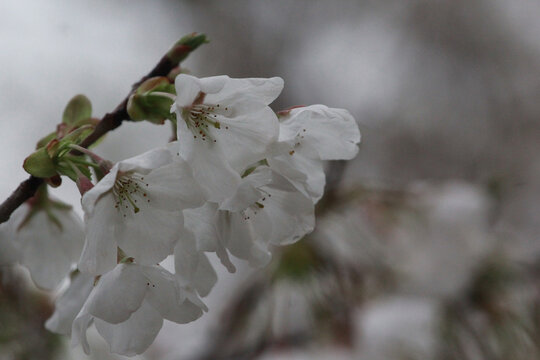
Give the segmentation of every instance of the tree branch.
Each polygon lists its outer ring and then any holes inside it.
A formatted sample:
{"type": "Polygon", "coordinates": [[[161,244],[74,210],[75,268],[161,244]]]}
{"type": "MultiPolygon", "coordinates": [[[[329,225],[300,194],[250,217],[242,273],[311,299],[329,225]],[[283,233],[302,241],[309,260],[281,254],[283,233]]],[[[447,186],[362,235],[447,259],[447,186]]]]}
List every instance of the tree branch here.
{"type": "MultiPolygon", "coordinates": [[[[80,146],[87,148],[108,132],[119,127],[124,120],[130,120],[127,110],[127,104],[129,97],[139,85],[150,77],[161,76],[167,76],[171,70],[175,68],[178,64],[170,59],[167,53],[150,72],[133,85],[131,91],[126,97],[112,112],[105,114],[97,125],[92,133],[81,142],[80,146]]],[[[44,181],[44,179],[31,176],[26,180],[21,182],[17,188],[0,206],[0,223],[6,222],[14,211],[22,204],[33,196],[38,188],[44,181]]]]}

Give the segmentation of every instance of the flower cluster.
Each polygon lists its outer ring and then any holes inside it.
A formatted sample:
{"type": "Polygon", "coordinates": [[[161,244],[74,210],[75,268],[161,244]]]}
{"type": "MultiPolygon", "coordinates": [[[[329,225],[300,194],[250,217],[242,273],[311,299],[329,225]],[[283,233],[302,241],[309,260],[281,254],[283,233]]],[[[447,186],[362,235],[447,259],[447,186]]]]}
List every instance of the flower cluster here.
{"type": "Polygon", "coordinates": [[[323,194],[325,182],[323,162],[327,160],[350,159],[357,154],[360,135],[357,124],[348,111],[319,105],[296,107],[276,114],[269,106],[283,90],[282,78],[233,79],[226,76],[202,78],[181,74],[175,78],[174,92],[156,92],[151,95],[173,100],[170,117],[177,125],[177,141],[113,165],[103,161],[98,164],[105,174],[94,186],[85,183],[82,200],[85,228],[85,240],[76,271],[71,273],[70,286],[57,301],[55,312],[46,325],[50,330],[71,335],[73,344],[81,344],[87,353],[90,349],[86,337],[87,328],[93,323],[115,353],[130,355],[142,353],[150,345],[162,326],[163,319],[183,324],[195,320],[207,310],[201,298],[208,294],[218,278],[206,254],[213,251],[230,272],[236,271],[230,256],[248,261],[252,266],[264,266],[270,261],[272,246],[294,243],[313,230],[315,225],[314,206],[323,194]],[[174,255],[175,273],[170,272],[158,264],[170,255],[174,255]]]}

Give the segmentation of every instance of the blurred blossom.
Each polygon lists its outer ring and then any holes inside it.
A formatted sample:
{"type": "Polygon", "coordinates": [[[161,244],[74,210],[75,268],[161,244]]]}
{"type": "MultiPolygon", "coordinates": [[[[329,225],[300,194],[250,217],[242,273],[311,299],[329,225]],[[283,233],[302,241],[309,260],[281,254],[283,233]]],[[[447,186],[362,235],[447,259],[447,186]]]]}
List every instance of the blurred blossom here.
{"type": "Polygon", "coordinates": [[[430,185],[424,184],[413,186],[413,194],[407,203],[408,209],[399,214],[396,224],[391,230],[387,251],[389,264],[396,272],[399,285],[403,290],[443,297],[458,297],[468,284],[473,273],[481,265],[483,260],[493,248],[494,242],[488,230],[489,201],[481,189],[465,183],[451,182],[440,185],[430,185]]]}
{"type": "Polygon", "coordinates": [[[298,350],[274,350],[269,352],[261,357],[260,360],[326,360],[330,359],[335,360],[351,360],[358,359],[349,351],[342,348],[324,348],[315,347],[311,348],[298,350]]]}
{"type": "Polygon", "coordinates": [[[279,339],[292,339],[300,337],[304,337],[311,332],[313,332],[314,322],[310,301],[310,292],[311,288],[308,286],[298,286],[298,284],[290,283],[287,281],[283,281],[274,286],[273,299],[273,310],[274,316],[272,322],[272,326],[273,336],[279,339]]]}
{"type": "Polygon", "coordinates": [[[373,360],[430,359],[434,355],[437,339],[437,313],[440,309],[439,305],[429,298],[411,297],[391,297],[367,304],[356,316],[358,327],[358,337],[357,342],[360,355],[359,359],[373,360]]]}

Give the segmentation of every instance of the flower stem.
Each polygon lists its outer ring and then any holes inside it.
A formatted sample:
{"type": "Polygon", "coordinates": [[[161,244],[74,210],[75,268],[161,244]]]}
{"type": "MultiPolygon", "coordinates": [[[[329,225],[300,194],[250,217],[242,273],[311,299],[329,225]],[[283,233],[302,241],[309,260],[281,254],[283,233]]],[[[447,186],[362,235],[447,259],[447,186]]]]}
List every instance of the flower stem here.
{"type": "Polygon", "coordinates": [[[103,161],[103,159],[88,149],[78,145],[74,144],[70,144],[69,147],[80,152],[90,156],[90,157],[98,162],[103,161]]]}
{"type": "Polygon", "coordinates": [[[102,158],[88,149],[78,145],[74,144],[70,144],[69,147],[74,150],[78,151],[89,156],[96,162],[99,167],[105,174],[109,172],[112,167],[112,163],[102,158]]]}

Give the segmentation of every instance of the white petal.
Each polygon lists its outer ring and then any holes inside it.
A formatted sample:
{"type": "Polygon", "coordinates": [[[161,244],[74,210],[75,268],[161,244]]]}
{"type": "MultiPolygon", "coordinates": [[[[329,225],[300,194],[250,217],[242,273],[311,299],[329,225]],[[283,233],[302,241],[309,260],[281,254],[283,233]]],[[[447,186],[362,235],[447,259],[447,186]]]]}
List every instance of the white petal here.
{"type": "Polygon", "coordinates": [[[324,193],[325,181],[325,175],[322,161],[305,157],[301,151],[296,151],[292,153],[288,152],[292,150],[287,143],[277,143],[288,150],[267,158],[268,163],[272,169],[289,180],[294,186],[304,194],[312,199],[314,203],[318,202],[324,193]]]}
{"type": "Polygon", "coordinates": [[[224,245],[220,242],[219,242],[216,250],[216,254],[217,256],[220,260],[223,266],[231,273],[232,273],[236,272],[236,268],[235,266],[231,261],[228,254],[227,250],[224,245]]]}
{"type": "Polygon", "coordinates": [[[128,356],[132,356],[143,353],[153,342],[162,327],[163,320],[160,314],[150,305],[144,301],[140,308],[135,312],[131,316],[128,320],[118,324],[111,324],[99,319],[95,319],[96,328],[100,335],[109,343],[110,352],[128,356]]]}
{"type": "Polygon", "coordinates": [[[218,257],[227,270],[232,273],[237,270],[230,260],[222,239],[223,237],[222,229],[219,224],[220,218],[222,212],[218,210],[217,204],[207,202],[205,205],[197,209],[184,210],[185,223],[185,227],[194,234],[198,251],[210,251],[215,252],[218,257]]]}
{"type": "Polygon", "coordinates": [[[217,150],[221,153],[235,171],[241,172],[254,163],[265,158],[268,146],[273,142],[277,140],[279,131],[279,123],[275,114],[269,107],[265,106],[251,113],[241,114],[235,117],[220,117],[220,129],[213,128],[209,130],[210,134],[216,139],[217,150]]]}
{"type": "Polygon", "coordinates": [[[199,252],[198,256],[199,258],[198,265],[195,272],[194,276],[194,280],[195,288],[200,296],[204,297],[208,295],[216,283],[217,281],[217,274],[215,270],[211,264],[206,254],[199,252]]]}
{"type": "Polygon", "coordinates": [[[177,94],[175,102],[172,106],[178,108],[181,113],[181,108],[192,104],[197,95],[201,90],[201,85],[199,79],[193,76],[185,74],[180,74],[176,77],[175,82],[176,94],[177,94]]]}
{"type": "Polygon", "coordinates": [[[240,176],[228,163],[222,152],[216,148],[215,143],[206,143],[199,139],[194,139],[193,135],[186,125],[184,121],[178,120],[178,127],[179,149],[180,156],[188,162],[192,169],[194,178],[199,184],[205,193],[206,197],[208,201],[219,202],[228,197],[232,196],[240,182],[240,176]]]}
{"type": "Polygon", "coordinates": [[[199,258],[198,254],[199,252],[196,247],[196,242],[194,236],[191,231],[185,230],[181,236],[174,249],[175,273],[177,279],[180,286],[185,287],[194,287],[194,276],[198,266],[199,258]]]}
{"type": "Polygon", "coordinates": [[[164,148],[159,148],[153,149],[142,154],[136,156],[129,159],[124,160],[118,163],[118,168],[120,172],[130,172],[132,171],[141,174],[148,174],[151,170],[165,165],[172,162],[172,156],[170,152],[167,148],[163,147],[164,148]]]}
{"type": "Polygon", "coordinates": [[[253,231],[252,225],[250,220],[246,220],[242,214],[238,213],[232,213],[225,211],[221,211],[220,221],[218,222],[220,231],[224,239],[223,242],[231,254],[241,259],[248,260],[251,266],[266,266],[271,256],[265,248],[259,235],[253,231]]]}
{"type": "Polygon", "coordinates": [[[86,306],[83,307],[73,322],[72,327],[71,334],[71,346],[74,347],[80,343],[85,353],[88,355],[90,354],[90,347],[87,338],[87,331],[88,327],[92,324],[94,317],[88,313],[86,306]]]}
{"type": "Polygon", "coordinates": [[[79,272],[71,277],[71,282],[68,288],[55,302],[55,310],[52,316],[46,321],[45,326],[48,330],[65,335],[70,335],[71,333],[73,321],[81,309],[88,296],[93,288],[94,278],[86,274],[79,272]]]}
{"type": "Polygon", "coordinates": [[[96,204],[94,212],[85,214],[86,232],[86,239],[78,265],[78,268],[82,271],[94,275],[104,274],[115,267],[117,260],[117,245],[114,232],[115,226],[119,220],[119,216],[115,207],[115,201],[112,194],[108,193],[99,200],[96,204]]]}
{"type": "Polygon", "coordinates": [[[232,99],[239,98],[243,96],[249,96],[267,105],[274,101],[282,91],[284,83],[282,79],[278,77],[268,78],[244,78],[238,79],[225,77],[227,80],[224,84],[223,88],[218,91],[210,91],[205,100],[205,102],[212,103],[219,103],[226,99],[232,99]]]}
{"type": "Polygon", "coordinates": [[[153,207],[170,211],[180,211],[186,208],[200,207],[204,202],[204,198],[202,190],[193,177],[191,169],[185,161],[178,159],[178,160],[154,170],[145,176],[145,181],[148,185],[145,190],[148,195],[147,197],[153,207]]]}
{"type": "Polygon", "coordinates": [[[359,150],[357,145],[360,141],[360,134],[357,123],[349,112],[343,109],[329,108],[323,105],[313,105],[311,106],[293,109],[287,117],[280,123],[280,141],[294,141],[294,143],[299,143],[305,153],[310,157],[322,160],[336,160],[341,159],[346,160],[354,158],[359,150]]]}
{"type": "Polygon", "coordinates": [[[200,306],[197,306],[187,299],[180,302],[179,291],[173,274],[161,268],[156,266],[152,267],[145,267],[144,272],[149,282],[147,300],[165,319],[179,323],[187,323],[195,320],[202,315],[202,310],[200,306]]]}
{"type": "Polygon", "coordinates": [[[203,78],[200,79],[201,89],[204,93],[209,94],[220,93],[224,87],[230,79],[227,75],[216,76],[203,78]]]}
{"type": "Polygon", "coordinates": [[[147,292],[146,279],[139,265],[133,264],[119,264],[114,270],[102,276],[98,283],[90,295],[87,301],[87,308],[89,313],[94,316],[110,323],[115,324],[126,321],[132,313],[138,310],[147,292]]]}
{"type": "Polygon", "coordinates": [[[95,206],[99,199],[105,194],[111,190],[115,183],[118,172],[118,163],[110,170],[110,172],[106,175],[91,189],[84,194],[81,201],[83,210],[84,210],[85,214],[89,215],[93,214],[95,206]]]}
{"type": "Polygon", "coordinates": [[[125,216],[117,226],[115,234],[118,245],[127,255],[135,258],[138,263],[147,265],[156,264],[164,259],[173,252],[174,246],[179,237],[179,234],[183,226],[182,212],[172,212],[156,209],[144,202],[139,205],[140,211],[136,213],[129,211],[124,212],[125,216]]]}
{"type": "Polygon", "coordinates": [[[216,76],[199,79],[193,76],[185,74],[179,74],[175,80],[175,85],[177,96],[174,106],[181,112],[183,107],[186,106],[191,105],[196,98],[199,92],[210,93],[220,92],[229,78],[228,76],[216,76]]]}
{"type": "Polygon", "coordinates": [[[261,166],[256,169],[250,174],[243,178],[235,193],[231,198],[227,199],[221,203],[219,209],[222,210],[227,210],[235,212],[243,210],[256,202],[263,196],[259,189],[262,186],[266,185],[272,181],[272,172],[267,166],[261,166]]]}
{"type": "Polygon", "coordinates": [[[185,227],[194,234],[199,252],[200,251],[215,251],[222,263],[231,273],[236,271],[235,267],[230,260],[222,239],[223,235],[221,226],[219,224],[219,219],[222,212],[217,209],[217,204],[207,202],[205,205],[197,209],[184,210],[185,223],[185,227]]]}
{"type": "MultiPolygon", "coordinates": [[[[255,226],[256,230],[262,238],[266,239],[276,245],[283,245],[292,243],[297,241],[302,237],[313,230],[315,222],[314,213],[314,206],[312,201],[293,187],[291,183],[278,174],[274,174],[274,181],[265,189],[270,195],[264,203],[264,208],[261,212],[265,213],[272,224],[272,229],[271,234],[267,233],[266,226],[255,226]]],[[[254,222],[258,221],[256,216],[254,222]]],[[[264,220],[265,224],[269,221],[264,220]]]]}
{"type": "MultiPolygon", "coordinates": [[[[179,295],[181,299],[184,299],[182,306],[189,306],[190,309],[194,306],[207,313],[208,309],[207,307],[199,296],[194,290],[185,288],[179,288],[179,295]]],[[[187,309],[183,311],[187,311],[187,309]]]]}
{"type": "Polygon", "coordinates": [[[204,253],[197,250],[195,238],[191,232],[187,230],[175,247],[174,253],[175,261],[175,275],[180,286],[183,287],[195,288],[201,296],[205,296],[211,291],[217,280],[217,274],[204,253]]]}
{"type": "Polygon", "coordinates": [[[217,251],[219,240],[219,234],[216,225],[218,210],[217,204],[207,202],[202,207],[195,209],[188,209],[183,211],[184,217],[184,224],[186,229],[192,232],[195,237],[198,251],[217,251]]]}

